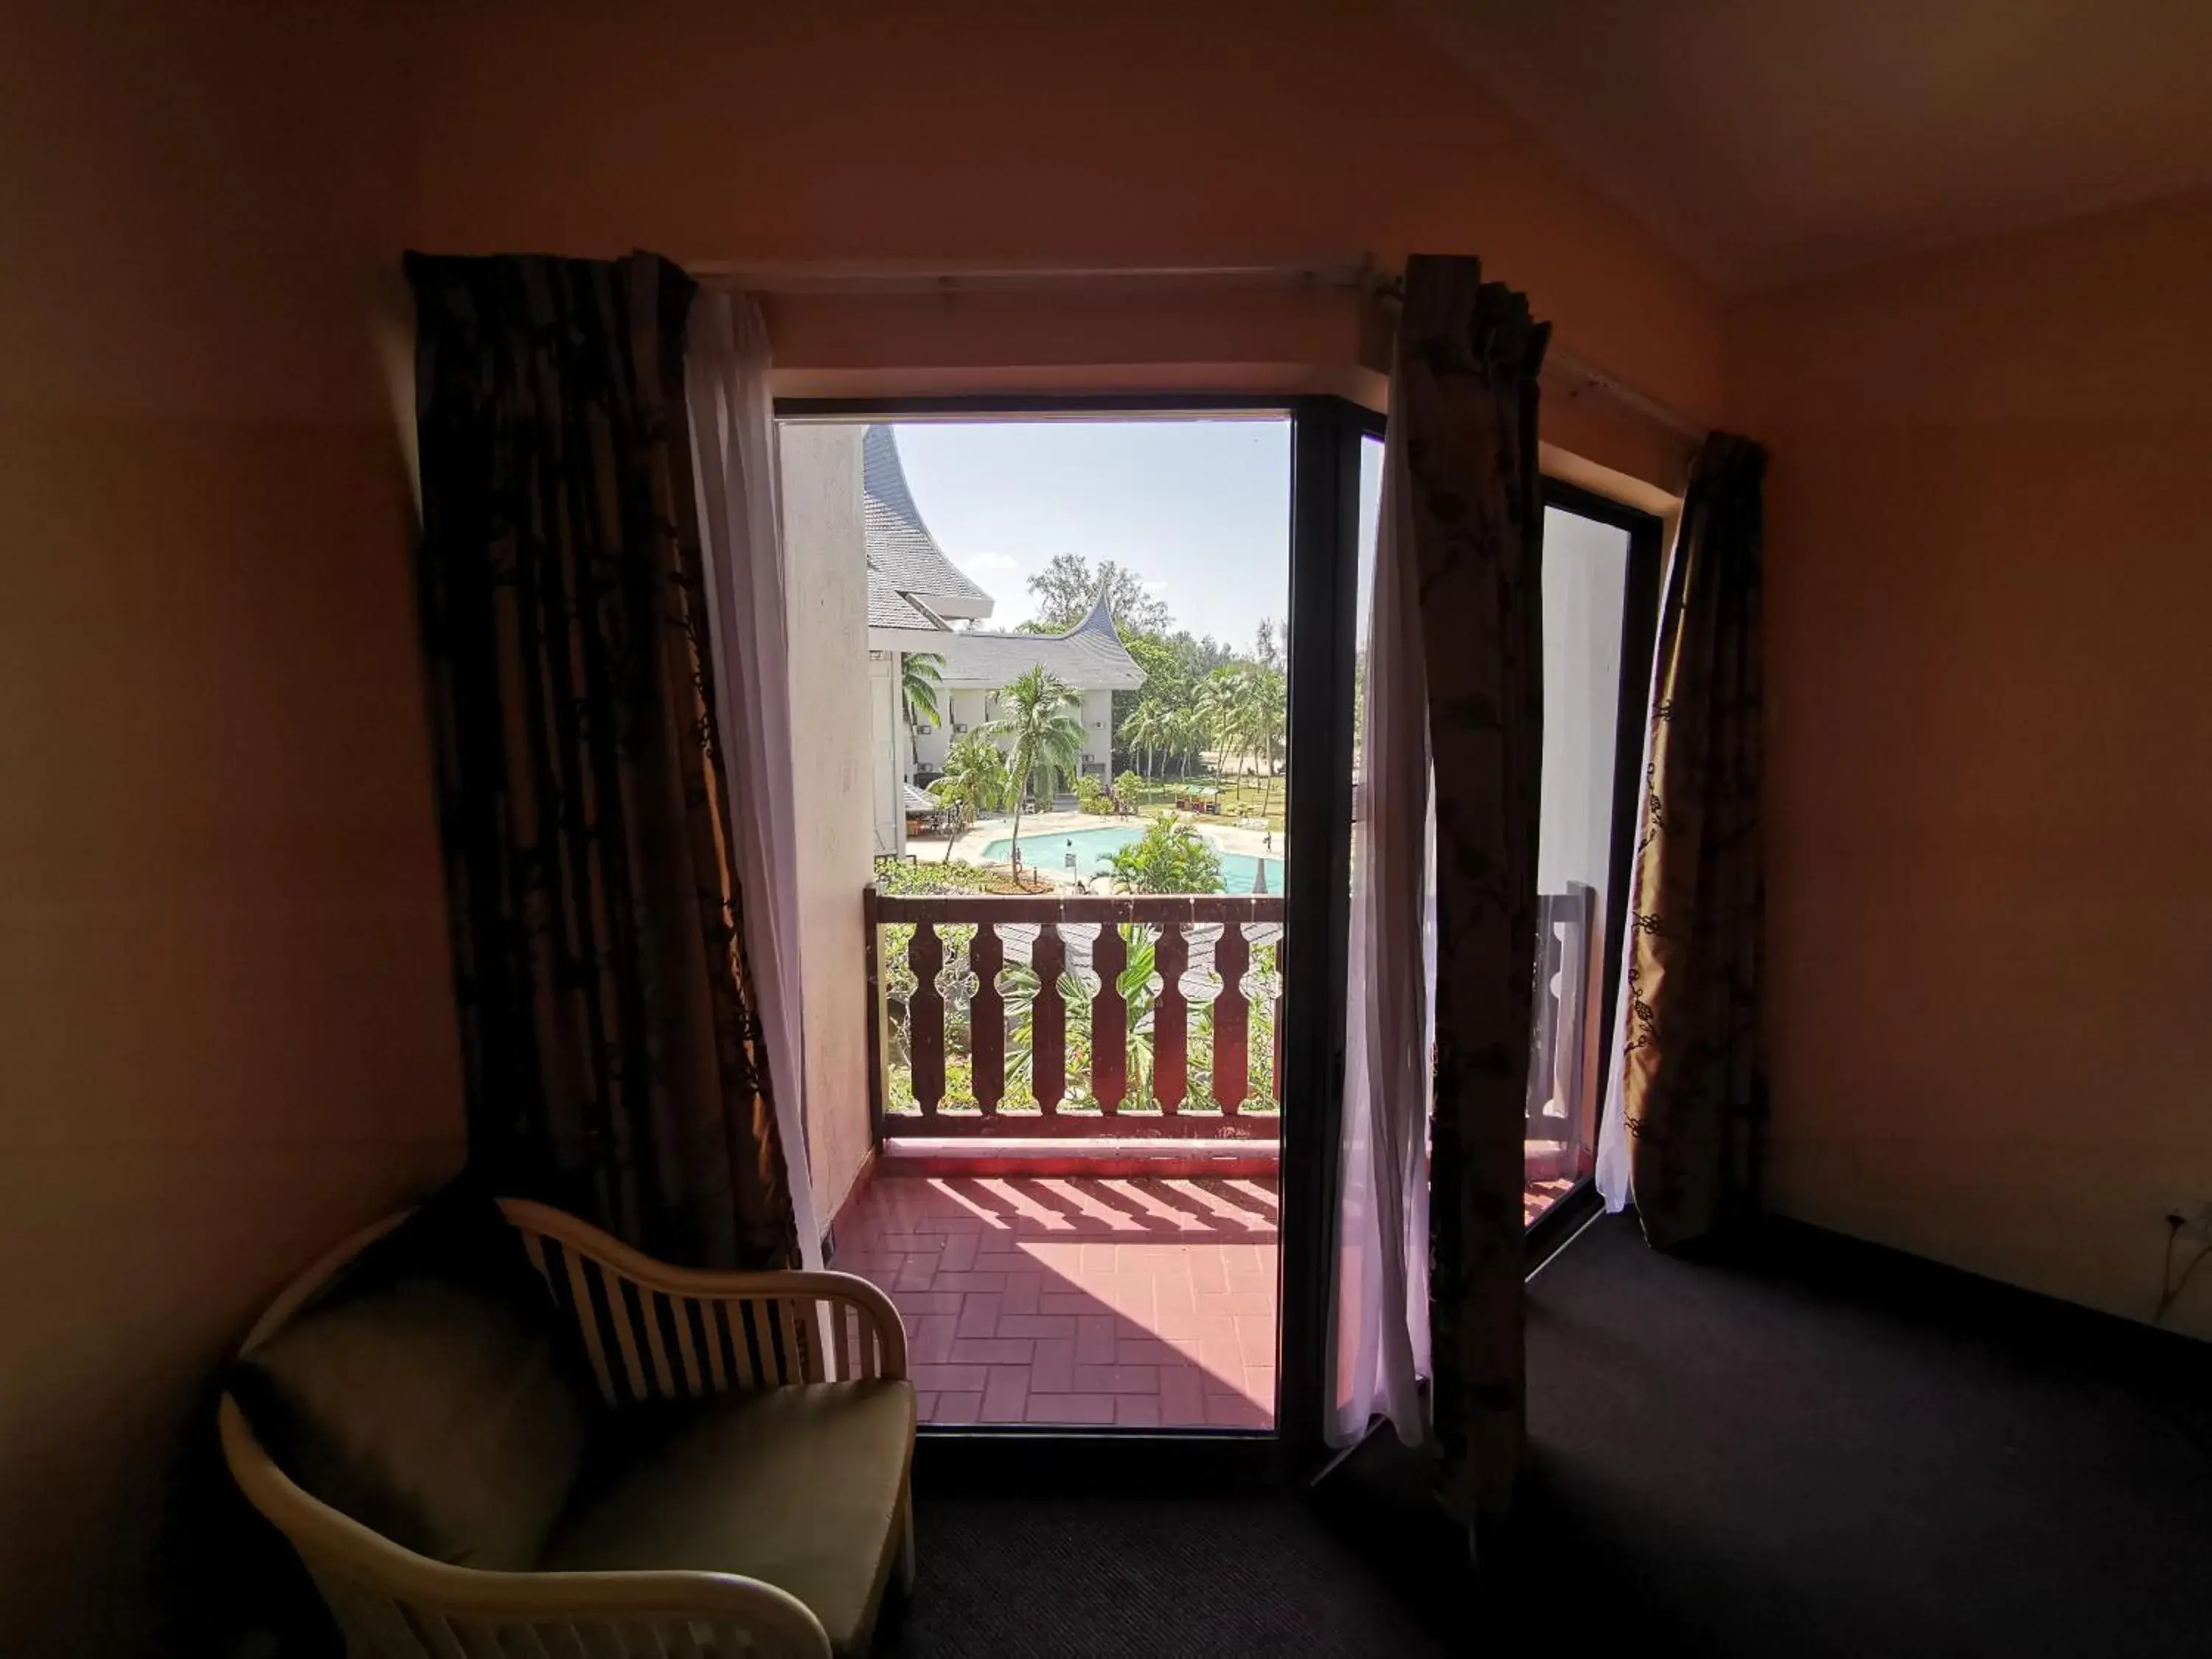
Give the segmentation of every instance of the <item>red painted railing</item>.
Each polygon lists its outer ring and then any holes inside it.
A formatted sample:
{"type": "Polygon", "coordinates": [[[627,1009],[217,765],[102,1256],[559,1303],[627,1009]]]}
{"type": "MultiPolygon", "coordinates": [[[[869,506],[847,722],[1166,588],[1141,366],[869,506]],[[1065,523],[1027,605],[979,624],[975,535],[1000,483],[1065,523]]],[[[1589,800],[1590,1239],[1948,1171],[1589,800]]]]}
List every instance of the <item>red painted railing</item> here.
{"type": "Polygon", "coordinates": [[[1104,1136],[1273,1140],[1279,1099],[1283,900],[1279,896],[900,897],[866,893],[872,1104],[880,1137],[1104,1136]]]}

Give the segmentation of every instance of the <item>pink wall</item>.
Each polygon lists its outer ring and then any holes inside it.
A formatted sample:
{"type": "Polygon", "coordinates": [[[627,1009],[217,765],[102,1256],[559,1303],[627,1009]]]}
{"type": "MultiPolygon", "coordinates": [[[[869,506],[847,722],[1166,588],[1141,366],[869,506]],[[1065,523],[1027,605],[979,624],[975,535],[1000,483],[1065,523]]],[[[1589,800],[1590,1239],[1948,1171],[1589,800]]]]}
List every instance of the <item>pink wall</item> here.
{"type": "MultiPolygon", "coordinates": [[[[486,4],[423,9],[415,43],[415,203],[408,233],[416,245],[456,251],[528,248],[606,253],[643,243],[686,262],[885,260],[1182,265],[1479,251],[1492,275],[1526,289],[1565,343],[1650,392],[1697,410],[1717,407],[1722,376],[1718,305],[1698,278],[1484,97],[1392,9],[1342,0],[1145,0],[1111,6],[1039,5],[1018,0],[860,1],[831,7],[741,3],[640,8],[486,4]]],[[[951,366],[1152,362],[1176,379],[1191,364],[1266,360],[1357,363],[1357,322],[1260,299],[1226,316],[1205,303],[1160,319],[1039,319],[1031,310],[978,325],[968,310],[902,301],[815,328],[792,318],[784,362],[849,359],[861,337],[872,362],[951,366]]]]}
{"type": "Polygon", "coordinates": [[[312,29],[286,27],[272,9],[179,3],[12,9],[0,66],[0,1645],[10,1654],[188,1652],[223,1568],[206,1395],[218,1368],[274,1291],[339,1235],[415,1196],[460,1160],[459,1073],[407,570],[408,500],[362,308],[363,279],[398,242],[399,66],[379,27],[326,8],[312,29]]]}
{"type": "MultiPolygon", "coordinates": [[[[1986,243],[1751,301],[1729,319],[1740,422],[1772,445],[1769,528],[1776,1186],[1784,1208],[1812,1220],[2134,1317],[2151,1310],[2170,1195],[2212,1196],[2212,1112],[2201,1044],[2212,987],[2212,337],[2206,324],[2212,195],[1986,243]]],[[[2212,1335],[2212,1285],[2193,1291],[2174,1322],[2212,1335]]]]}

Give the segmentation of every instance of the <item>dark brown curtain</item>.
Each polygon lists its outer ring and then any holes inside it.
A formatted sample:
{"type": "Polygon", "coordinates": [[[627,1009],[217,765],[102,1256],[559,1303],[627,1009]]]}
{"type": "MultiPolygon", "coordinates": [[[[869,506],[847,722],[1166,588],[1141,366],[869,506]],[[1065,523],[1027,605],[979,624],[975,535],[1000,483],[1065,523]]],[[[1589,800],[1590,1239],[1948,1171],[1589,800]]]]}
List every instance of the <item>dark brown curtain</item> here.
{"type": "Polygon", "coordinates": [[[1479,1527],[1502,1519],[1510,1505],[1523,1440],[1523,1167],[1542,744],[1541,514],[1537,443],[1538,376],[1549,330],[1533,322],[1524,296],[1481,279],[1477,260],[1437,257],[1410,260],[1391,393],[1393,438],[1405,443],[1422,627],[1437,824],[1437,964],[1431,1223],[1434,1422],[1446,1505],[1479,1527]]]}
{"type": "Polygon", "coordinates": [[[471,1160],[505,1190],[558,1203],[659,1256],[703,1266],[782,1266],[796,1261],[793,1215],[744,957],[684,414],[683,362],[694,283],[668,262],[643,253],[623,261],[408,256],[418,317],[417,394],[423,501],[418,586],[465,1072],[471,1160]]]}
{"type": "Polygon", "coordinates": [[[1633,880],[1624,1091],[1634,1200],[1649,1240],[1663,1248],[1691,1241],[1748,1212],[1756,1205],[1767,1103],[1760,1003],[1764,882],[1759,819],[1764,757],[1762,640],[1762,449],[1746,439],[1716,434],[1706,441],[1695,460],[1664,592],[1650,726],[1647,789],[1633,880]]]}

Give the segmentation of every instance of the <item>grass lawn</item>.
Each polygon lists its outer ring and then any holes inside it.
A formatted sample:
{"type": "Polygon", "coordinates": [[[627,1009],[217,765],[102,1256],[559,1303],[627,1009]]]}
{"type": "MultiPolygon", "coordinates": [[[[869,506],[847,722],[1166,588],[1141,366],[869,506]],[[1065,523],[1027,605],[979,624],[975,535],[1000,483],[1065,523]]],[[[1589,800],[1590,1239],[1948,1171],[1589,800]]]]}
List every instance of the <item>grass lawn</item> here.
{"type": "Polygon", "coordinates": [[[1137,805],[1140,811],[1149,811],[1158,807],[1171,807],[1178,791],[1218,787],[1221,817],[1224,821],[1265,817],[1269,829],[1280,835],[1285,829],[1285,782],[1280,777],[1270,780],[1237,776],[1225,781],[1203,778],[1192,779],[1182,784],[1153,785],[1139,792],[1137,805]],[[1263,816],[1261,806],[1264,799],[1267,809],[1263,816]]]}

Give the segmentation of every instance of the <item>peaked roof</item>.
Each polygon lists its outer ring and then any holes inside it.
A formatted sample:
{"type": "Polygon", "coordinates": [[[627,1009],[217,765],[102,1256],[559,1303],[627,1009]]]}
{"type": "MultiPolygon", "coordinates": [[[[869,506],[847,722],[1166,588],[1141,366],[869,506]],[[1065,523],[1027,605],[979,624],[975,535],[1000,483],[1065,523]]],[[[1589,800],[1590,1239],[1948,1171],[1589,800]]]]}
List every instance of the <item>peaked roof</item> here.
{"type": "Polygon", "coordinates": [[[944,624],[920,611],[911,599],[894,588],[887,578],[871,565],[867,571],[866,617],[868,628],[927,630],[940,629],[944,624]]]}
{"type": "Polygon", "coordinates": [[[1079,689],[1139,690],[1146,675],[1123,645],[1103,589],[1089,613],[1073,627],[1054,635],[966,631],[948,633],[941,645],[933,641],[929,647],[945,656],[944,682],[953,686],[1000,688],[1038,665],[1069,685],[1079,689]]]}
{"type": "Polygon", "coordinates": [[[1073,627],[1056,634],[1006,634],[951,629],[938,611],[950,599],[951,615],[988,616],[993,598],[958,570],[937,545],[913,500],[890,426],[868,426],[863,435],[864,543],[867,568],[867,624],[870,629],[928,634],[928,640],[899,643],[895,648],[932,652],[944,658],[943,683],[959,689],[999,689],[1037,665],[1077,690],[1137,690],[1143,685],[1146,673],[1123,647],[1103,587],[1088,614],[1073,627]]]}
{"type": "MultiPolygon", "coordinates": [[[[892,595],[921,594],[991,604],[993,597],[956,568],[938,546],[913,501],[890,427],[880,424],[867,427],[863,438],[864,544],[867,565],[892,595]]],[[[870,611],[872,626],[939,626],[926,620],[877,621],[876,584],[872,579],[870,611]]]]}

